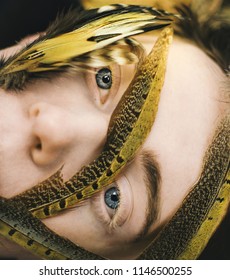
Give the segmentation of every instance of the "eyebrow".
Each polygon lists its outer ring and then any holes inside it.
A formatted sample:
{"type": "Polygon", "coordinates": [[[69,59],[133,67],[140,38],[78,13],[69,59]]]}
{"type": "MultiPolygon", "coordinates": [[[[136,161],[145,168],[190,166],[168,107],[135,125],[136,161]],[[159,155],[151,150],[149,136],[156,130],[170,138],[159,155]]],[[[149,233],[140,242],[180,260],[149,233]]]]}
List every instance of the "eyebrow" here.
{"type": "Polygon", "coordinates": [[[144,180],[146,188],[143,188],[143,191],[147,191],[147,199],[148,199],[146,211],[146,215],[144,224],[137,235],[135,237],[132,242],[135,243],[139,242],[139,241],[143,240],[152,224],[157,220],[159,212],[159,187],[161,178],[159,165],[153,152],[152,151],[144,150],[141,154],[140,158],[144,173],[144,180]]]}

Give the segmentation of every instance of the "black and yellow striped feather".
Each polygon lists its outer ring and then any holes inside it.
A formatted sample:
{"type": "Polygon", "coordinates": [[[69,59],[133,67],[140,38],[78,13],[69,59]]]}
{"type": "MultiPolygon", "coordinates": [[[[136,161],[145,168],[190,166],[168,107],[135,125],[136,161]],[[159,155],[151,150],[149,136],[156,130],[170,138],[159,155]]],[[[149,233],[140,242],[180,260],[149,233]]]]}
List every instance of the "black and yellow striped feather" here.
{"type": "MultiPolygon", "coordinates": [[[[29,79],[32,78],[44,77],[44,73],[51,72],[64,71],[72,67],[82,67],[85,65],[90,66],[90,62],[92,57],[96,56],[98,50],[100,49],[101,60],[111,54],[111,47],[106,47],[116,42],[120,42],[124,38],[152,30],[161,28],[170,24],[176,16],[163,11],[159,11],[151,7],[146,7],[131,5],[121,5],[116,4],[82,12],[78,15],[75,10],[70,12],[63,16],[59,17],[53,25],[41,36],[16,54],[6,59],[2,58],[0,62],[0,86],[6,90],[23,89],[29,79]]],[[[129,52],[122,52],[123,60],[120,60],[121,56],[112,55],[107,59],[106,64],[110,60],[120,64],[127,56],[124,54],[128,54],[127,62],[131,61],[129,52]]],[[[133,44],[130,40],[127,45],[133,44]]],[[[133,56],[134,61],[138,58],[133,56]]]]}
{"type": "Polygon", "coordinates": [[[56,234],[45,226],[40,220],[34,217],[29,213],[25,207],[21,207],[19,212],[16,209],[16,205],[4,198],[0,197],[0,234],[10,240],[20,245],[34,254],[43,259],[52,260],[79,259],[100,259],[100,257],[79,247],[67,239],[63,238],[56,234]]]}

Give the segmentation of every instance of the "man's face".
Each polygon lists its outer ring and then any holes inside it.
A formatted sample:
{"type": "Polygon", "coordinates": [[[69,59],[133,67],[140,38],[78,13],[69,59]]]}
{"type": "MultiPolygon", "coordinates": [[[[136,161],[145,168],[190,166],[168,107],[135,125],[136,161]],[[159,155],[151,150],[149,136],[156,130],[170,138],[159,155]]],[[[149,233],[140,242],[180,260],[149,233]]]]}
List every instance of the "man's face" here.
{"type": "MultiPolygon", "coordinates": [[[[162,91],[158,114],[149,136],[140,151],[115,182],[93,197],[55,217],[44,220],[45,224],[59,234],[64,236],[88,250],[110,258],[135,258],[151,240],[151,235],[173,215],[198,178],[202,167],[203,157],[218,122],[223,116],[227,108],[224,98],[223,90],[225,77],[218,66],[201,50],[189,42],[175,37],[170,49],[164,86],[162,91]]],[[[47,178],[63,166],[62,172],[65,180],[72,176],[83,166],[89,163],[99,155],[105,141],[109,121],[112,113],[134,74],[135,65],[123,66],[114,65],[84,74],[77,73],[67,76],[60,76],[52,80],[38,81],[31,84],[21,93],[6,93],[0,89],[0,129],[1,133],[0,146],[1,157],[0,172],[0,196],[11,197],[33,186],[47,178]]],[[[152,48],[155,38],[145,35],[137,38],[148,51],[152,48]]],[[[8,55],[14,52],[13,48],[2,52],[8,55]]]]}

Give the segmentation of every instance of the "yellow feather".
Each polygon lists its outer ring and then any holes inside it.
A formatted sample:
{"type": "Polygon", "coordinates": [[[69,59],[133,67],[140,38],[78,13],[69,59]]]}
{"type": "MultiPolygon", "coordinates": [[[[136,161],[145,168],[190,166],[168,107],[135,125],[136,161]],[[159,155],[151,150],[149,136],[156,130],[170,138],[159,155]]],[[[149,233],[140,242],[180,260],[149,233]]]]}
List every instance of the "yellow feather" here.
{"type": "Polygon", "coordinates": [[[61,68],[69,68],[70,62],[78,57],[102,48],[124,38],[166,26],[172,22],[172,15],[162,11],[158,11],[152,8],[147,7],[114,5],[115,6],[109,6],[91,11],[86,11],[82,22],[78,22],[72,31],[57,35],[48,34],[41,37],[33,43],[26,47],[17,54],[5,61],[1,61],[0,76],[0,86],[6,89],[13,87],[18,88],[22,87],[28,78],[29,73],[33,73],[32,77],[36,77],[35,73],[51,71],[57,71],[61,68]],[[18,73],[23,74],[19,77],[12,76],[18,73]],[[86,13],[90,13],[88,19],[86,13]],[[18,81],[18,86],[14,81],[18,81]],[[23,75],[27,75],[25,78],[23,75]]]}

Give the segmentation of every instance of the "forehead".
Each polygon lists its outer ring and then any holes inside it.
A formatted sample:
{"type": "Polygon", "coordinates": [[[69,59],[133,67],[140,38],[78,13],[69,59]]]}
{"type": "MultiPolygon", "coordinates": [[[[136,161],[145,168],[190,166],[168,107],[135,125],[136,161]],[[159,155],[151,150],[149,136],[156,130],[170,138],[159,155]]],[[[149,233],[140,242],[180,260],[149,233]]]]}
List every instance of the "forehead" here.
{"type": "MultiPolygon", "coordinates": [[[[207,55],[205,51],[198,47],[194,42],[175,35],[169,51],[169,55],[167,65],[165,84],[165,88],[166,88],[174,92],[184,90],[183,96],[189,96],[192,91],[200,92],[192,95],[197,98],[202,97],[214,99],[218,102],[222,98],[226,99],[228,97],[222,92],[226,91],[229,80],[218,65],[207,55]]],[[[151,49],[153,44],[157,37],[158,36],[148,36],[148,34],[143,34],[138,37],[145,47],[148,53],[151,49]]],[[[176,99],[178,95],[174,94],[174,99],[176,99]]]]}
{"type": "MultiPolygon", "coordinates": [[[[222,93],[223,82],[227,79],[220,68],[206,53],[191,42],[175,36],[172,46],[170,47],[165,80],[164,86],[162,91],[158,114],[152,130],[149,137],[146,142],[147,148],[154,150],[158,158],[161,171],[161,220],[166,219],[168,214],[176,210],[190,189],[198,178],[202,167],[204,154],[211,140],[219,119],[223,117],[228,107],[227,103],[222,101],[222,93]]],[[[148,50],[150,47],[150,39],[145,37],[143,41],[148,50]]]]}

